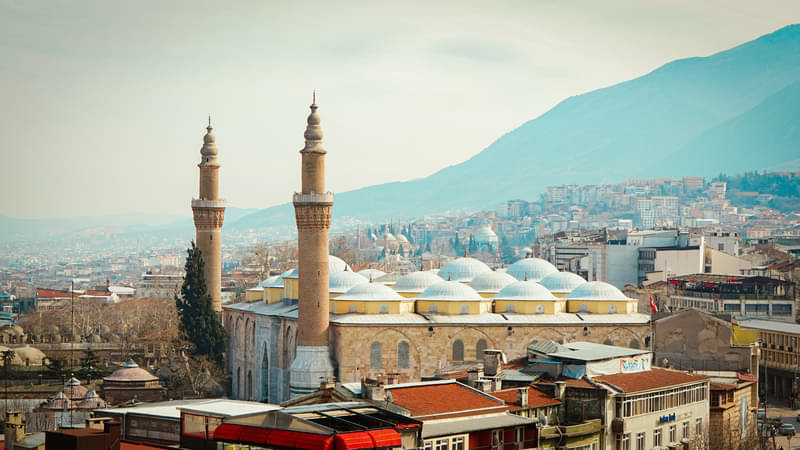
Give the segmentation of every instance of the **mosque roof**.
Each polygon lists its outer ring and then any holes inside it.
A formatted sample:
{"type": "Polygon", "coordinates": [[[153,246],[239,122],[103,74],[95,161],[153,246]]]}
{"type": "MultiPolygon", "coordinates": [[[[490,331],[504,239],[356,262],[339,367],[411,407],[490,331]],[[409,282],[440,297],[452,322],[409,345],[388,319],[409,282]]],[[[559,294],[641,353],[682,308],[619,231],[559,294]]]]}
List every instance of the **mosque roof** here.
{"type": "Polygon", "coordinates": [[[354,286],[345,293],[334,300],[371,301],[396,301],[407,300],[392,289],[384,284],[376,283],[370,283],[368,282],[354,286]]]}
{"type": "Polygon", "coordinates": [[[367,268],[359,271],[357,273],[373,281],[387,274],[387,273],[378,269],[371,268],[367,268]]]}
{"type": "MultiPolygon", "coordinates": [[[[341,272],[347,270],[352,271],[351,267],[347,263],[341,259],[333,255],[329,255],[329,273],[332,274],[337,272],[341,272]]],[[[299,278],[299,268],[295,267],[289,271],[285,272],[281,275],[284,278],[299,278]]]]}
{"type": "Polygon", "coordinates": [[[568,299],[573,300],[632,300],[627,297],[618,289],[612,285],[601,281],[592,281],[581,285],[576,288],[569,294],[568,299]]]}
{"type": "Polygon", "coordinates": [[[496,233],[487,225],[482,225],[476,232],[474,236],[475,240],[481,241],[496,240],[498,237],[496,233]]]}
{"type": "Polygon", "coordinates": [[[558,271],[557,268],[547,261],[539,258],[525,258],[515,262],[509,267],[507,272],[519,280],[527,280],[538,281],[546,276],[558,271]]]}
{"type": "Polygon", "coordinates": [[[346,270],[341,272],[334,272],[329,275],[329,291],[335,293],[344,293],[356,285],[369,283],[369,279],[366,277],[350,270],[346,270]]]}
{"type": "Polygon", "coordinates": [[[557,300],[557,298],[546,288],[537,282],[529,280],[530,281],[517,281],[504,287],[494,298],[496,300],[557,300]]]}
{"type": "Polygon", "coordinates": [[[432,285],[442,282],[444,280],[433,272],[425,271],[416,271],[408,274],[397,279],[393,289],[399,292],[420,293],[432,285]]]}
{"type": "Polygon", "coordinates": [[[539,281],[539,283],[552,292],[571,292],[577,287],[588,282],[578,275],[571,272],[556,272],[546,276],[539,281]]]}
{"type": "Polygon", "coordinates": [[[473,278],[469,285],[478,292],[485,292],[496,293],[508,285],[517,281],[514,277],[504,272],[494,271],[482,273],[473,278]]]}
{"type": "Polygon", "coordinates": [[[461,257],[449,262],[439,270],[438,274],[442,279],[450,281],[468,282],[475,278],[479,274],[491,271],[491,269],[484,263],[474,258],[468,257],[461,257]]]}
{"type": "Polygon", "coordinates": [[[484,300],[474,289],[467,285],[456,281],[443,281],[429,287],[423,291],[417,299],[422,300],[457,301],[484,300]]]}

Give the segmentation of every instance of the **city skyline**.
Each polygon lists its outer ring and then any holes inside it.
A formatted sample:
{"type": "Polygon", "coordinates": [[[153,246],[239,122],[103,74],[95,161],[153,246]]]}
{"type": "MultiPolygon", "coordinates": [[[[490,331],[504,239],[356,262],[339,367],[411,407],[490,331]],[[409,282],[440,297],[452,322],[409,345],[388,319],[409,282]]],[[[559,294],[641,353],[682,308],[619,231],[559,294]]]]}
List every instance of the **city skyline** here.
{"type": "Polygon", "coordinates": [[[156,6],[119,11],[108,21],[110,4],[92,3],[85,11],[57,3],[46,7],[3,4],[2,33],[9,55],[4,62],[3,84],[16,86],[0,119],[0,126],[11,154],[1,173],[5,190],[16,194],[6,197],[0,208],[4,215],[23,217],[88,216],[145,213],[189,216],[186,200],[196,187],[196,153],[200,146],[207,112],[213,113],[223,166],[222,194],[232,206],[259,208],[287,202],[297,186],[298,119],[304,117],[312,89],[318,89],[320,105],[326,112],[329,151],[337,155],[330,167],[330,190],[341,192],[385,181],[418,178],[468,158],[517,125],[534,118],[567,97],[636,77],[677,58],[709,55],[800,20],[800,9],[789,2],[753,6],[743,3],[686,4],[640,6],[623,3],[595,5],[516,4],[502,10],[485,11],[475,5],[457,9],[436,6],[426,15],[408,15],[399,10],[349,6],[332,10],[317,4],[310,14],[327,20],[301,27],[309,11],[283,6],[241,3],[229,10],[156,6]],[[14,189],[34,181],[36,189],[14,189]],[[65,24],[81,30],[68,33],[65,24]]]}

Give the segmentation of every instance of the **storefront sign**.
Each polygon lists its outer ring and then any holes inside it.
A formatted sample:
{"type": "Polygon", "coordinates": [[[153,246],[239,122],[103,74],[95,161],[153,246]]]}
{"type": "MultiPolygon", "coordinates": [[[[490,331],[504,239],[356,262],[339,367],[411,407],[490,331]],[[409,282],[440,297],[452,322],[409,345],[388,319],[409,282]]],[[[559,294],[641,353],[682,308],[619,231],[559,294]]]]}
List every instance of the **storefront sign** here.
{"type": "Polygon", "coordinates": [[[661,424],[668,423],[676,421],[676,415],[677,414],[674,413],[660,416],[658,421],[660,425],[661,424]]]}

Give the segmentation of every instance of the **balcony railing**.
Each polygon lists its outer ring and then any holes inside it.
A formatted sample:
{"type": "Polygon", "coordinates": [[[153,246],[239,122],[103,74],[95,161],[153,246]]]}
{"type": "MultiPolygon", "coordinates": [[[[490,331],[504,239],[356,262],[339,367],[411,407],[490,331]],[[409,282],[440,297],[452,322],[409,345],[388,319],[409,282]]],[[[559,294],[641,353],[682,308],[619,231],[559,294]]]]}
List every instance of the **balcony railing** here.
{"type": "Polygon", "coordinates": [[[542,427],[540,431],[541,437],[547,439],[557,437],[563,435],[570,437],[575,436],[580,436],[600,432],[601,430],[601,423],[600,419],[591,419],[579,424],[558,426],[548,426],[542,427]]]}
{"type": "Polygon", "coordinates": [[[716,300],[720,299],[727,300],[793,300],[789,295],[780,295],[765,293],[714,293],[699,291],[675,289],[672,295],[676,296],[711,299],[716,300]]]}
{"type": "Polygon", "coordinates": [[[211,208],[225,208],[225,200],[223,199],[212,200],[202,199],[192,199],[191,204],[192,207],[211,208]]]}
{"type": "Polygon", "coordinates": [[[293,203],[333,203],[334,198],[334,194],[331,192],[327,192],[325,193],[313,193],[309,194],[299,193],[294,193],[293,198],[293,203]]]}

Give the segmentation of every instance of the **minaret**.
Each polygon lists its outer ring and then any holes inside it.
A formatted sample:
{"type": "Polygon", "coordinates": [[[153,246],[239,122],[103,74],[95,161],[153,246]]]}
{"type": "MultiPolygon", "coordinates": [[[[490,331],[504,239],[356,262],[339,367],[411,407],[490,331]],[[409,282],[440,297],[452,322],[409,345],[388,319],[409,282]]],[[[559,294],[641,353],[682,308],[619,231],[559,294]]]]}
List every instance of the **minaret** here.
{"type": "Polygon", "coordinates": [[[322,143],[323,134],[314,94],[305,134],[305,147],[300,151],[302,188],[300,193],[295,193],[293,197],[298,233],[299,285],[299,302],[296,355],[290,370],[290,390],[292,398],[318,390],[321,379],[333,377],[333,368],[329,351],[329,238],[328,234],[333,204],[333,194],[325,190],[325,150],[322,143]]]}
{"type": "Polygon", "coordinates": [[[198,166],[200,170],[199,183],[199,199],[193,199],[191,203],[196,231],[196,244],[202,255],[205,263],[205,268],[204,272],[207,288],[212,300],[213,309],[218,312],[222,312],[221,295],[221,274],[222,270],[221,259],[221,230],[224,218],[225,202],[219,196],[219,167],[218,152],[210,116],[201,152],[201,160],[198,166]]]}

